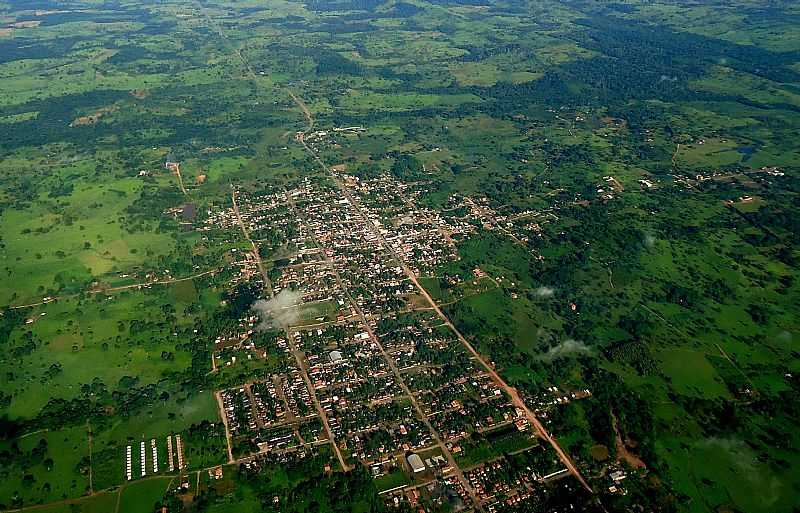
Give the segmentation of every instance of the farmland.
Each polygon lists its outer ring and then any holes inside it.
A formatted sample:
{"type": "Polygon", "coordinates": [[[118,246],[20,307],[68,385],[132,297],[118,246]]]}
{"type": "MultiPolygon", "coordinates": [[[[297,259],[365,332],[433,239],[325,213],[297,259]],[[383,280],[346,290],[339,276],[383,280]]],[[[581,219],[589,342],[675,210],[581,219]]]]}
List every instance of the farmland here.
{"type": "Polygon", "coordinates": [[[188,1],[160,2],[5,0],[0,12],[0,510],[57,512],[248,511],[527,511],[794,512],[800,481],[798,225],[800,96],[799,8],[792,2],[586,1],[188,1]]]}

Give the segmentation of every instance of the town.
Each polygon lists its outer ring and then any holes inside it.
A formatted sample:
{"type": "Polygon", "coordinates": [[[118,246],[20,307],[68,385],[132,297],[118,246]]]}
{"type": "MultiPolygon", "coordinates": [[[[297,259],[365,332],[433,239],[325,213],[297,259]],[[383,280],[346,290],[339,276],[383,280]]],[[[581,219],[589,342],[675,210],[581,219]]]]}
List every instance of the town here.
{"type": "Polygon", "coordinates": [[[512,223],[496,221],[493,213],[470,201],[467,215],[443,215],[415,203],[419,190],[386,174],[369,180],[338,172],[327,179],[306,177],[295,188],[255,193],[233,190],[231,208],[209,211],[199,229],[209,241],[230,245],[239,233],[251,242],[253,250],[230,248],[236,270],[230,284],[254,283],[263,291],[256,312],[243,317],[234,331],[220,334],[215,343],[213,369],[265,358],[277,359],[279,372],[268,372],[216,393],[228,440],[229,463],[253,461],[261,456],[301,457],[321,445],[331,447],[336,469],[367,467],[387,505],[448,503],[451,508],[491,511],[542,499],[538,485],[569,477],[583,479],[535,414],[546,416],[547,400],[527,397],[538,413],[534,413],[455,329],[417,280],[458,257],[457,246],[481,224],[493,223],[505,230],[512,223]]]}

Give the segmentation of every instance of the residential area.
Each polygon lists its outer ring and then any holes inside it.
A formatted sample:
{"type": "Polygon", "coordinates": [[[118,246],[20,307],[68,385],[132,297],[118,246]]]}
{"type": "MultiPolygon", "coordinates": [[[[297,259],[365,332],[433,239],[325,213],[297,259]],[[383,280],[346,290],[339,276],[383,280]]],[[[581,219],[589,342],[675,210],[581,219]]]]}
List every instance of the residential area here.
{"type": "MultiPolygon", "coordinates": [[[[220,334],[215,346],[215,368],[253,359],[274,359],[280,372],[271,372],[217,392],[225,425],[231,461],[250,461],[261,456],[302,457],[322,444],[330,446],[338,469],[367,468],[388,505],[444,502],[455,510],[475,508],[486,511],[540,499],[536,487],[578,473],[525,404],[458,333],[416,279],[459,257],[455,245],[476,230],[475,218],[447,216],[414,204],[419,191],[387,175],[369,180],[342,174],[328,181],[305,179],[294,189],[256,194],[234,191],[235,207],[209,212],[200,230],[231,246],[240,233],[252,242],[253,250],[231,247],[231,258],[240,271],[233,275],[231,286],[247,281],[260,286],[263,305],[243,318],[234,332],[220,334]]],[[[547,415],[541,398],[536,398],[535,413],[547,415]]],[[[473,203],[473,216],[481,210],[473,203]]]]}

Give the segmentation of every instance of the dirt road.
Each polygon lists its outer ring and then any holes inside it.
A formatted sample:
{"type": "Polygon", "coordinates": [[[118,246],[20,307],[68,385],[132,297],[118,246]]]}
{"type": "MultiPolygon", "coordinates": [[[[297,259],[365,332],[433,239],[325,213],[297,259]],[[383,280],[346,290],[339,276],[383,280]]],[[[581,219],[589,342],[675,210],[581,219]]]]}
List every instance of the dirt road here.
{"type": "MultiPolygon", "coordinates": [[[[406,396],[411,402],[419,417],[426,427],[447,460],[457,478],[470,496],[479,511],[484,510],[474,490],[466,479],[456,462],[451,452],[447,447],[436,430],[432,426],[416,398],[405,382],[393,359],[389,355],[372,329],[366,316],[358,304],[350,294],[333,262],[326,253],[322,251],[322,259],[333,273],[339,287],[344,291],[351,306],[367,332],[371,340],[379,350],[406,396]]],[[[287,201],[295,214],[299,218],[300,214],[290,196],[287,193],[287,201]]],[[[319,247],[323,246],[314,237],[314,241],[319,247]]]]}
{"type": "Polygon", "coordinates": [[[232,437],[229,429],[228,422],[221,393],[219,390],[214,393],[218,405],[221,419],[224,427],[226,439],[226,445],[228,457],[228,463],[234,463],[234,460],[232,452],[232,437]]]}
{"type": "Polygon", "coordinates": [[[264,282],[264,286],[271,298],[274,297],[274,292],[271,281],[269,278],[262,261],[258,247],[252,239],[248,230],[241,216],[236,198],[236,190],[234,187],[231,194],[233,207],[236,218],[244,236],[251,246],[253,256],[264,282]]]}
{"type": "MultiPolygon", "coordinates": [[[[441,310],[435,301],[418,281],[415,275],[393,250],[383,236],[369,220],[355,201],[350,192],[314,150],[305,142],[305,132],[300,132],[297,139],[303,146],[307,152],[332,179],[342,193],[351,203],[360,215],[364,223],[376,235],[383,246],[391,253],[401,266],[408,277],[444,323],[450,327],[464,346],[473,356],[490,374],[500,387],[504,389],[511,399],[513,404],[523,412],[530,423],[536,429],[540,436],[550,443],[567,469],[577,478],[586,489],[592,492],[591,488],[581,475],[568,456],[547,431],[538,419],[522,400],[516,390],[505,382],[455,327],[441,310]]],[[[292,91],[286,88],[288,94],[303,113],[307,120],[307,132],[314,127],[315,121],[313,115],[305,103],[292,91]]],[[[252,68],[238,49],[234,51],[255,80],[256,76],[252,68]]],[[[222,31],[218,29],[222,37],[226,37],[222,31]]]]}
{"type": "Polygon", "coordinates": [[[176,175],[179,187],[182,192],[184,196],[188,197],[189,195],[184,185],[184,184],[180,170],[180,165],[181,164],[177,163],[174,166],[174,170],[176,175]]]}
{"type": "Polygon", "coordinates": [[[46,300],[22,305],[10,306],[10,310],[29,308],[46,304],[59,300],[72,298],[81,296],[83,294],[88,294],[111,293],[132,289],[147,287],[154,285],[161,285],[172,284],[196,279],[208,275],[215,274],[223,269],[217,268],[181,278],[176,278],[139,283],[114,287],[90,289],[84,292],[59,296],[54,296],[46,300]]]}
{"type": "Polygon", "coordinates": [[[304,354],[296,345],[288,330],[287,329],[286,336],[292,353],[296,360],[301,375],[305,383],[323,426],[343,470],[347,471],[351,468],[345,461],[340,450],[335,437],[330,427],[326,412],[319,401],[312,383],[308,375],[304,360],[304,354]]]}

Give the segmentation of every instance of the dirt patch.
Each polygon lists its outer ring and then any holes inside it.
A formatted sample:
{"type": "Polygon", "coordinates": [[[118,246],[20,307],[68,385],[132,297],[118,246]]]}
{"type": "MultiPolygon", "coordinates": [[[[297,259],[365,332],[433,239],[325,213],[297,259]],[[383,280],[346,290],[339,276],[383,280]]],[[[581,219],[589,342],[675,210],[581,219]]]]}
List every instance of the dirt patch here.
{"type": "Polygon", "coordinates": [[[335,172],[343,172],[347,169],[347,165],[345,164],[338,164],[330,167],[331,170],[335,172]]]}
{"type": "MultiPolygon", "coordinates": [[[[38,17],[45,16],[53,14],[57,14],[70,13],[74,11],[66,10],[35,10],[34,15],[38,17]]],[[[75,12],[79,12],[81,11],[77,11],[75,12]]]]}
{"type": "Polygon", "coordinates": [[[615,128],[623,128],[627,126],[627,121],[623,119],[606,116],[606,117],[599,118],[601,122],[608,127],[615,128]]]}
{"type": "Polygon", "coordinates": [[[630,466],[635,469],[647,468],[646,467],[645,463],[635,454],[628,448],[634,445],[629,441],[624,442],[617,426],[617,418],[612,413],[612,422],[615,434],[617,456],[618,460],[623,460],[630,466]]]}
{"type": "Polygon", "coordinates": [[[0,28],[0,37],[9,37],[12,35],[13,31],[13,29],[9,28],[0,28]]]}
{"type": "Polygon", "coordinates": [[[116,107],[105,107],[98,110],[93,113],[86,116],[79,117],[72,121],[69,126],[71,127],[84,126],[92,125],[98,122],[103,116],[116,110],[116,107]]]}
{"type": "Polygon", "coordinates": [[[52,350],[64,351],[69,350],[74,346],[83,347],[83,338],[79,334],[71,333],[63,334],[57,336],[52,339],[49,348],[52,350]]]}
{"type": "Polygon", "coordinates": [[[131,96],[133,96],[133,97],[141,100],[147,98],[149,95],[149,91],[144,89],[138,89],[130,91],[131,96]]]}
{"type": "Polygon", "coordinates": [[[237,147],[231,147],[227,148],[221,147],[206,147],[200,150],[201,155],[202,154],[208,154],[224,152],[230,151],[239,148],[237,147]]]}
{"type": "Polygon", "coordinates": [[[23,29],[24,28],[36,28],[41,24],[41,20],[31,20],[27,21],[23,21],[14,23],[9,26],[15,28],[23,29]]]}
{"type": "Polygon", "coordinates": [[[610,180],[608,181],[617,193],[618,192],[622,192],[624,191],[624,187],[620,181],[616,178],[612,176],[610,180]]]}
{"type": "Polygon", "coordinates": [[[407,296],[407,298],[411,306],[416,309],[431,308],[426,298],[420,294],[412,294],[407,296]]]}

